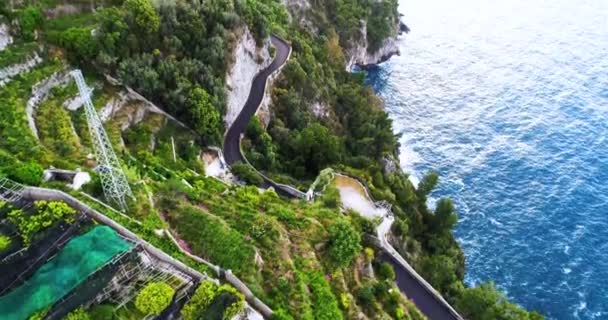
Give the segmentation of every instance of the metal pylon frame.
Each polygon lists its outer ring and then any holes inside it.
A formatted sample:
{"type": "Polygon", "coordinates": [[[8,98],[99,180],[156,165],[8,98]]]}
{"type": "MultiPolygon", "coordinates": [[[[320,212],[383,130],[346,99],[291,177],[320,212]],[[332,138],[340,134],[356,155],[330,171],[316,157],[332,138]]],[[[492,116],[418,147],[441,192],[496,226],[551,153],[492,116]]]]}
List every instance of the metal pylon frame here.
{"type": "Polygon", "coordinates": [[[91,136],[97,163],[96,171],[100,174],[103,189],[106,199],[115,201],[124,212],[127,208],[127,198],[133,196],[132,192],[122,168],[96,110],[91,101],[90,97],[92,90],[87,86],[82,74],[81,70],[77,69],[69,73],[74,77],[78,87],[80,95],[83,101],[89,130],[91,136]]]}
{"type": "Polygon", "coordinates": [[[0,200],[5,201],[11,203],[17,202],[17,201],[21,200],[23,192],[25,187],[18,183],[6,178],[0,178],[0,200]]]}

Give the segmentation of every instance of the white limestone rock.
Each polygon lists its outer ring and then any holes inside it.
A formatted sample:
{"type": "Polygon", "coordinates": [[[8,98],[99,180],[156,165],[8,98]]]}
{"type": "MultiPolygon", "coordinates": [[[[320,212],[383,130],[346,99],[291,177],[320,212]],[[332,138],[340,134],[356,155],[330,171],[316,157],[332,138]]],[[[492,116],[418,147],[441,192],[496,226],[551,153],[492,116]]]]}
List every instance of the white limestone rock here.
{"type": "Polygon", "coordinates": [[[248,97],[251,87],[253,79],[257,73],[270,64],[272,60],[269,53],[269,41],[267,41],[262,48],[257,48],[255,40],[248,28],[244,28],[233,53],[234,63],[227,75],[226,80],[227,108],[224,120],[228,129],[241,111],[248,97]]]}
{"type": "Polygon", "coordinates": [[[12,78],[20,74],[27,72],[42,62],[42,58],[36,53],[31,57],[24,62],[23,63],[11,65],[4,68],[0,69],[0,88],[3,87],[10,82],[12,78]]]}
{"type": "Polygon", "coordinates": [[[0,51],[4,50],[8,46],[13,43],[13,39],[11,35],[10,34],[9,26],[5,24],[0,24],[0,51]]]}
{"type": "MultiPolygon", "coordinates": [[[[348,62],[346,68],[348,71],[352,71],[355,66],[366,66],[378,64],[387,60],[394,55],[400,55],[400,51],[398,41],[398,37],[390,37],[384,40],[380,48],[374,52],[368,52],[367,29],[366,22],[361,20],[360,40],[352,44],[352,47],[348,50],[346,50],[346,55],[348,62]]],[[[397,32],[399,26],[395,25],[395,32],[397,32]]]]}

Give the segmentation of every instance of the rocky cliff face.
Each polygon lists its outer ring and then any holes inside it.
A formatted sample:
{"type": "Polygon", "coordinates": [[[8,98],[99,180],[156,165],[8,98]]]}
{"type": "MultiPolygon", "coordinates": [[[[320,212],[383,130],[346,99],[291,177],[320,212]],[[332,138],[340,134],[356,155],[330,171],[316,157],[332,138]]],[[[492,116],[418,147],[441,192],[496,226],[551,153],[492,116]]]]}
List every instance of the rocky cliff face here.
{"type": "Polygon", "coordinates": [[[5,24],[0,24],[0,52],[13,42],[13,38],[10,35],[9,31],[9,27],[5,24]]]}
{"type": "MultiPolygon", "coordinates": [[[[347,70],[352,70],[355,66],[359,66],[363,67],[377,64],[385,61],[394,55],[399,55],[400,51],[397,39],[397,36],[385,39],[379,49],[373,52],[368,51],[367,30],[366,24],[363,20],[360,32],[360,40],[352,44],[352,47],[346,50],[345,54],[347,58],[347,70]]],[[[397,34],[398,25],[395,25],[395,33],[397,34]]]]}
{"type": "MultiPolygon", "coordinates": [[[[385,39],[383,43],[378,50],[370,52],[367,37],[367,26],[366,21],[361,21],[361,28],[357,37],[360,40],[355,40],[351,41],[351,46],[345,50],[345,55],[347,63],[346,69],[351,71],[355,65],[363,67],[380,63],[388,60],[391,56],[400,54],[397,36],[392,37],[385,39]]],[[[317,28],[312,21],[306,18],[312,16],[311,10],[315,10],[310,0],[283,0],[283,4],[288,8],[292,20],[297,19],[298,24],[303,27],[308,29],[313,33],[317,33],[317,28]]],[[[408,28],[400,23],[395,25],[395,35],[403,31],[403,27],[408,28]]]]}
{"type": "Polygon", "coordinates": [[[234,64],[227,74],[226,81],[227,108],[224,120],[227,128],[232,124],[242,109],[248,97],[254,76],[261,70],[270,64],[272,60],[269,53],[269,41],[266,42],[263,47],[258,48],[254,38],[249,29],[245,28],[238,39],[233,54],[234,64]]]}
{"type": "Polygon", "coordinates": [[[42,58],[36,53],[35,54],[22,63],[11,65],[4,68],[0,69],[0,88],[4,86],[10,82],[12,78],[20,74],[27,72],[31,69],[36,66],[42,62],[42,58]]]}

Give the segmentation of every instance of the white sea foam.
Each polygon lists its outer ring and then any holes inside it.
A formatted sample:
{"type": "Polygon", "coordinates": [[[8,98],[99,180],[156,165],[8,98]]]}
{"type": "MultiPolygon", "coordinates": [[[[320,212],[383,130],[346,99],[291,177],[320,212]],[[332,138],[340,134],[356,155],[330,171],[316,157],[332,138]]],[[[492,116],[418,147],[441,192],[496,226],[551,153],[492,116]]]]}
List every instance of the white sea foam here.
{"type": "Polygon", "coordinates": [[[498,221],[497,220],[493,218],[489,218],[489,220],[492,225],[498,226],[500,227],[504,225],[498,221]]]}

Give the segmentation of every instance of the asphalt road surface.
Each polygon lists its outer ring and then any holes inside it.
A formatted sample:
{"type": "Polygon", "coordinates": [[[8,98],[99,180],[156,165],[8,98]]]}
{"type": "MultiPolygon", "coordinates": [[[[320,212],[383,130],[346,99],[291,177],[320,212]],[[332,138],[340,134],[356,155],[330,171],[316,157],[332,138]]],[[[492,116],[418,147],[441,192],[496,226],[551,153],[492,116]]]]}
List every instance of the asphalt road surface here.
{"type": "Polygon", "coordinates": [[[402,292],[410,299],[414,302],[414,303],[427,318],[433,320],[453,320],[458,319],[450,312],[448,308],[444,305],[409,273],[388,254],[382,253],[378,258],[382,261],[388,262],[393,266],[396,276],[395,282],[400,290],[402,292]]]}
{"type": "Polygon", "coordinates": [[[263,98],[266,87],[266,81],[268,77],[285,63],[289,55],[290,49],[288,44],[275,36],[271,36],[272,43],[275,48],[275,57],[271,64],[254,77],[248,98],[242,110],[228,130],[224,138],[224,142],[223,151],[225,160],[228,165],[232,165],[236,162],[241,161],[245,162],[240,152],[240,137],[245,131],[250,120],[256,112],[263,98]]]}

